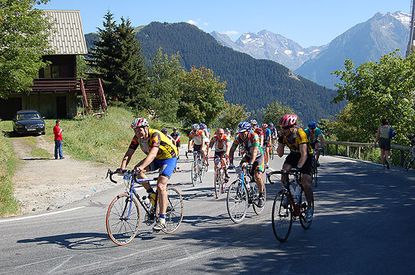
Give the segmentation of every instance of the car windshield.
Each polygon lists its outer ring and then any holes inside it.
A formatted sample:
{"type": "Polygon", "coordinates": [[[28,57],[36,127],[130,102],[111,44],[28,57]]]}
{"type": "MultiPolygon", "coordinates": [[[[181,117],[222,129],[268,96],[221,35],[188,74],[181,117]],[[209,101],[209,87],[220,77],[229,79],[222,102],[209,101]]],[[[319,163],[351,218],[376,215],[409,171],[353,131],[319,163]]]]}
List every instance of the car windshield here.
{"type": "Polygon", "coordinates": [[[39,114],[37,113],[24,113],[22,114],[18,114],[17,116],[17,120],[24,120],[39,119],[41,118],[39,114]]]}

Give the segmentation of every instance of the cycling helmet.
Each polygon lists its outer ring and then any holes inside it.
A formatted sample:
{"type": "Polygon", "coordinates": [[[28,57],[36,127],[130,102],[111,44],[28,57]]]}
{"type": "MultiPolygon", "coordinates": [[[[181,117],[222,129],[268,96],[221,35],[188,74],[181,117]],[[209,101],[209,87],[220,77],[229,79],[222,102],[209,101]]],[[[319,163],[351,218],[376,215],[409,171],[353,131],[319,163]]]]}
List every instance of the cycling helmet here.
{"type": "Polygon", "coordinates": [[[167,131],[168,132],[166,128],[162,128],[161,131],[163,134],[167,135],[167,131]]]}
{"type": "Polygon", "coordinates": [[[286,114],[280,119],[279,123],[281,127],[290,127],[296,125],[298,117],[294,114],[286,114]]]}
{"type": "Polygon", "coordinates": [[[217,133],[218,134],[225,134],[225,132],[223,128],[218,128],[217,133]]]}
{"type": "Polygon", "coordinates": [[[256,120],[254,119],[253,118],[250,122],[251,125],[254,126],[258,124],[256,120]]]}
{"type": "Polygon", "coordinates": [[[202,123],[199,124],[200,128],[201,130],[202,128],[202,130],[207,128],[206,124],[202,123]]]}
{"type": "Polygon", "coordinates": [[[131,128],[134,129],[138,128],[147,127],[149,126],[148,121],[144,118],[136,118],[132,121],[131,126],[131,128]]]}
{"type": "Polygon", "coordinates": [[[193,124],[192,126],[192,130],[199,130],[200,127],[199,124],[195,123],[197,124],[193,124]]]}
{"type": "Polygon", "coordinates": [[[274,125],[271,121],[269,124],[270,129],[271,128],[275,127],[274,126],[274,125]]]}
{"type": "Polygon", "coordinates": [[[308,123],[308,127],[311,129],[315,129],[317,126],[317,122],[315,121],[311,121],[308,123]]]}
{"type": "Polygon", "coordinates": [[[243,121],[244,122],[240,122],[238,126],[238,132],[240,133],[248,131],[252,130],[251,129],[251,124],[249,122],[243,121]]]}

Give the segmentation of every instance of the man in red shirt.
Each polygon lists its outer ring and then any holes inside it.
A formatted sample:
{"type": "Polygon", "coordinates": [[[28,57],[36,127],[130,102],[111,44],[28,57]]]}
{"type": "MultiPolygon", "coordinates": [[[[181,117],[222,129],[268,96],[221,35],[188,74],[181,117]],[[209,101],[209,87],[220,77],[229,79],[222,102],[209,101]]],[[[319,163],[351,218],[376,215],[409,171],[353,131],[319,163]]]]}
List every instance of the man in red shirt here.
{"type": "Polygon", "coordinates": [[[55,145],[54,154],[55,159],[58,159],[58,155],[60,159],[64,159],[62,148],[62,131],[63,131],[60,127],[60,119],[56,120],[56,123],[53,129],[55,145]]]}

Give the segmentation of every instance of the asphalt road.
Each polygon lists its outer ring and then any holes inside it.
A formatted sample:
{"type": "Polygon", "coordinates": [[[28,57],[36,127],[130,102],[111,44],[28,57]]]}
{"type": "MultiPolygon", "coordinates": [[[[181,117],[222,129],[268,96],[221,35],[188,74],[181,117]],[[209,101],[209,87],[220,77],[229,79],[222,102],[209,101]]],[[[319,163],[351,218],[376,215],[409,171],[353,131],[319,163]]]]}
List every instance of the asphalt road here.
{"type": "MultiPolygon", "coordinates": [[[[315,191],[316,209],[312,227],[306,231],[296,222],[286,243],[280,244],[273,235],[271,224],[271,213],[272,201],[280,186],[267,184],[267,207],[258,217],[250,207],[247,217],[243,223],[236,225],[228,217],[224,196],[218,200],[213,199],[213,171],[208,172],[202,185],[193,188],[190,182],[189,163],[180,163],[181,172],[175,174],[171,180],[182,192],[185,199],[185,215],[182,225],[174,234],[152,233],[152,229],[143,223],[139,234],[127,247],[117,247],[107,237],[105,227],[105,214],[107,205],[116,194],[124,191],[121,184],[87,199],[67,206],[59,211],[35,216],[27,216],[10,219],[0,219],[0,274],[182,274],[211,273],[234,274],[238,273],[265,274],[415,274],[415,171],[407,172],[398,168],[387,170],[376,164],[326,156],[321,158],[319,186],[315,191]]],[[[275,159],[270,166],[274,169],[280,169],[283,159],[275,159]]]]}

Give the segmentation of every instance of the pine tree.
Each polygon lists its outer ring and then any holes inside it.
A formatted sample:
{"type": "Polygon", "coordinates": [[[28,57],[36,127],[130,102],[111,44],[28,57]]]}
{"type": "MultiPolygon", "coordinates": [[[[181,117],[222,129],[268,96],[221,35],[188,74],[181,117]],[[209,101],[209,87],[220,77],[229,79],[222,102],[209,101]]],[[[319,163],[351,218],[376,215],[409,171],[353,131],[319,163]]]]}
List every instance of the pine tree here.
{"type": "Polygon", "coordinates": [[[92,67],[93,71],[93,75],[102,79],[104,83],[104,89],[107,96],[110,100],[116,98],[114,87],[114,83],[116,79],[117,67],[117,62],[115,54],[117,47],[117,43],[116,24],[113,18],[113,14],[108,11],[104,16],[103,29],[98,28],[98,34],[99,40],[95,42],[88,59],[88,64],[92,67]]]}
{"type": "Polygon", "coordinates": [[[149,106],[148,100],[149,98],[147,80],[147,74],[145,66],[145,62],[141,52],[141,48],[139,43],[135,36],[134,29],[131,25],[131,21],[128,19],[121,18],[121,24],[116,28],[117,42],[116,53],[115,51],[117,66],[116,75],[114,83],[114,94],[122,101],[139,109],[147,109],[149,106]]]}

